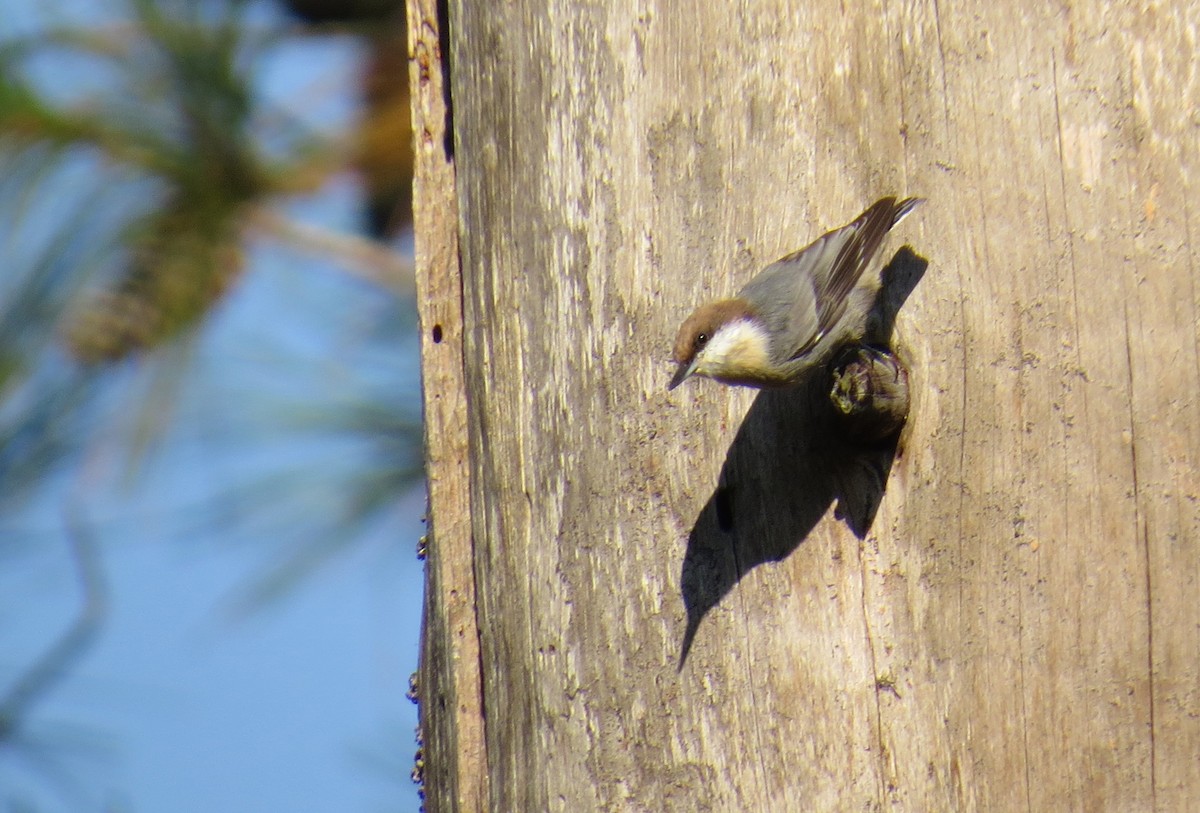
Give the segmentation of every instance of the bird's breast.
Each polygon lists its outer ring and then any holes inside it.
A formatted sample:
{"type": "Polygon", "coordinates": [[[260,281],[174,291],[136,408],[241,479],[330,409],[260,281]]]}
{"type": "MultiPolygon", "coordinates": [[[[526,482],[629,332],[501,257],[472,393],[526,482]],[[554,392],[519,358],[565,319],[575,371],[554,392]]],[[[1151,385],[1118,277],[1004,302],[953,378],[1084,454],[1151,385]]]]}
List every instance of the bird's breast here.
{"type": "Polygon", "coordinates": [[[764,326],[752,320],[737,320],[723,326],[717,331],[703,351],[697,366],[697,373],[713,378],[738,383],[752,384],[760,380],[764,382],[776,376],[771,354],[770,338],[764,326]]]}

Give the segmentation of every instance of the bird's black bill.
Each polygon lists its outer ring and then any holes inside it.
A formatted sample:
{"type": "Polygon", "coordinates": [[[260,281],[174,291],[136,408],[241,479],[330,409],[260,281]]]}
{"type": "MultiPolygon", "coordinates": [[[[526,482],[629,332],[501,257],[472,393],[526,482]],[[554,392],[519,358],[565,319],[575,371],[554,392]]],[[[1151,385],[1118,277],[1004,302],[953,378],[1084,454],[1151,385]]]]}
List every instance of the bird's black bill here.
{"type": "Polygon", "coordinates": [[[685,381],[693,373],[694,364],[685,362],[680,363],[671,381],[668,386],[668,391],[672,390],[685,381]]]}

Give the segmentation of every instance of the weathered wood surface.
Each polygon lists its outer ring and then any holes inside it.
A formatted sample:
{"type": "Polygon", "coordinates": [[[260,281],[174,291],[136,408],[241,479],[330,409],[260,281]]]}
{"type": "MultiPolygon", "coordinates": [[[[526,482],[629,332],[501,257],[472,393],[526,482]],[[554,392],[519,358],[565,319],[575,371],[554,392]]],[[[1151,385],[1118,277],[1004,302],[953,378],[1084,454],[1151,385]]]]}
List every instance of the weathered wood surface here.
{"type": "Polygon", "coordinates": [[[435,789],[426,802],[427,811],[486,811],[488,794],[483,714],[470,510],[471,465],[467,445],[467,396],[464,374],[462,294],[453,160],[442,55],[442,33],[437,0],[408,0],[407,9],[414,132],[414,212],[416,283],[421,341],[428,508],[426,584],[418,689],[423,740],[422,766],[424,786],[435,789]]]}
{"type": "MultiPolygon", "coordinates": [[[[1200,798],[1200,304],[1197,280],[1200,9],[1194,4],[1018,3],[522,2],[450,2],[470,460],[470,510],[478,604],[489,806],[498,811],[589,810],[1187,810],[1200,798]],[[914,410],[871,528],[862,541],[827,509],[839,487],[803,439],[776,436],[786,402],[760,400],[742,437],[737,434],[756,394],[697,381],[668,394],[670,340],[680,320],[702,299],[732,292],[758,268],[850,218],[882,194],[922,194],[931,202],[898,228],[887,254],[906,241],[930,262],[897,327],[911,367],[914,410]],[[779,512],[749,522],[775,539],[749,538],[740,514],[726,536],[712,502],[728,454],[740,501],[779,512]],[[694,582],[716,587],[681,669],[686,593],[694,582]],[[776,447],[788,447],[803,460],[790,504],[776,447]],[[751,454],[766,455],[757,482],[751,454]]],[[[445,439],[430,429],[430,456],[445,439]]]]}

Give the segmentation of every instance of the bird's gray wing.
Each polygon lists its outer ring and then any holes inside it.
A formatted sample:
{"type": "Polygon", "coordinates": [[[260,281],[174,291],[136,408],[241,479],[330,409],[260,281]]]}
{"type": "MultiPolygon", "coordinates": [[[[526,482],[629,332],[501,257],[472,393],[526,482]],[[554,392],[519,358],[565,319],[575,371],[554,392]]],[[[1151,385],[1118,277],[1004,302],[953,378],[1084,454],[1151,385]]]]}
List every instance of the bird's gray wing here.
{"type": "Polygon", "coordinates": [[[833,254],[828,253],[827,235],[804,249],[782,258],[764,269],[742,288],[738,296],[751,304],[764,321],[772,338],[771,356],[774,363],[782,363],[792,358],[798,348],[809,346],[818,338],[820,321],[818,309],[818,266],[829,263],[833,254]]]}
{"type": "Polygon", "coordinates": [[[876,202],[850,224],[826,233],[808,246],[772,264],[744,287],[740,295],[762,310],[764,318],[780,341],[775,348],[784,360],[797,358],[808,352],[834,327],[844,314],[848,297],[875,255],[888,231],[923,200],[912,198],[897,203],[895,197],[886,197],[876,202]]]}
{"type": "Polygon", "coordinates": [[[852,223],[826,236],[838,235],[841,243],[819,298],[821,304],[819,334],[831,329],[843,315],[848,297],[878,251],[888,231],[922,201],[918,199],[907,199],[898,203],[894,197],[887,197],[876,202],[852,223]]]}

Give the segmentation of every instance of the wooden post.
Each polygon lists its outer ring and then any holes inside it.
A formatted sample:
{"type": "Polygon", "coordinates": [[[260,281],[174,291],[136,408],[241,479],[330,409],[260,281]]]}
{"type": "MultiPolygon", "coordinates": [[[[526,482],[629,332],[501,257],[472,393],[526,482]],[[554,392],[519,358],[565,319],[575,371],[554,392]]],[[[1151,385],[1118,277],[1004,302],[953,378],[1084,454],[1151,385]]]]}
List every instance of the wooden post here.
{"type": "Polygon", "coordinates": [[[488,780],[484,742],[484,724],[469,495],[472,475],[467,430],[467,395],[464,378],[464,327],[453,148],[443,48],[445,20],[439,19],[437,0],[407,0],[414,135],[414,217],[417,295],[421,338],[428,511],[425,547],[427,572],[420,664],[417,683],[422,744],[418,774],[427,796],[425,805],[427,812],[488,810],[488,780]]]}
{"type": "MultiPolygon", "coordinates": [[[[428,262],[454,267],[453,252],[422,255],[427,409],[446,393],[428,433],[431,477],[451,477],[444,502],[435,496],[422,695],[433,809],[576,810],[1186,810],[1200,797],[1200,293],[1197,277],[1200,75],[1194,68],[1200,8],[1183,2],[1139,9],[1103,4],[913,2],[906,4],[450,1],[455,165],[445,162],[435,116],[418,117],[418,245],[441,245],[456,200],[462,277],[436,289],[428,262]],[[795,399],[693,381],[668,395],[669,351],[676,326],[699,301],[732,293],[759,268],[888,194],[920,194],[931,202],[899,227],[884,254],[907,242],[930,264],[897,320],[913,405],[897,454],[854,461],[819,444],[795,399]],[[855,524],[854,494],[866,494],[868,528],[855,524]],[[429,345],[430,318],[442,319],[442,342],[429,345]]],[[[418,78],[421,68],[432,3],[410,1],[418,78]]]]}

